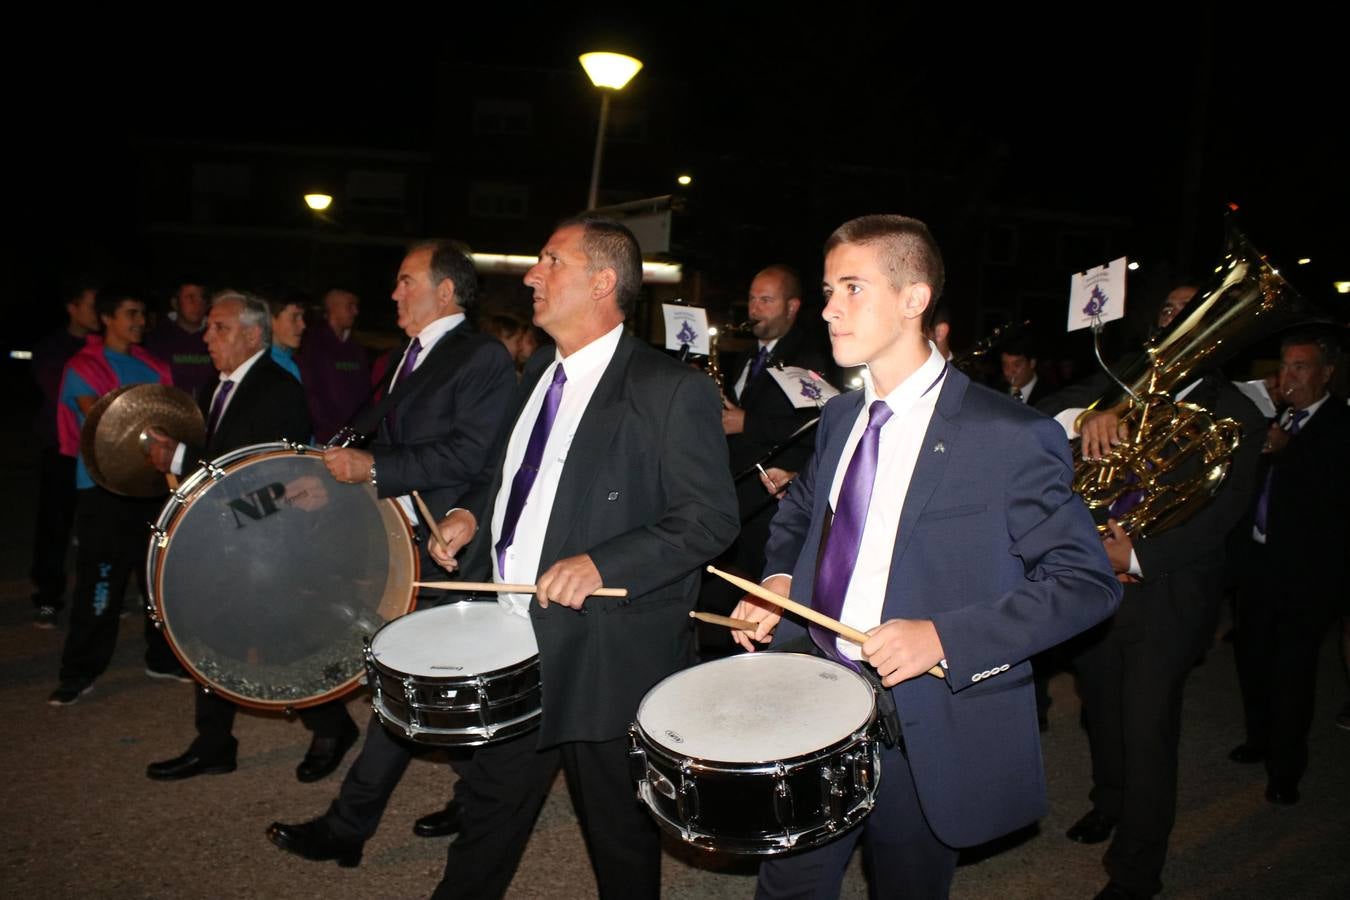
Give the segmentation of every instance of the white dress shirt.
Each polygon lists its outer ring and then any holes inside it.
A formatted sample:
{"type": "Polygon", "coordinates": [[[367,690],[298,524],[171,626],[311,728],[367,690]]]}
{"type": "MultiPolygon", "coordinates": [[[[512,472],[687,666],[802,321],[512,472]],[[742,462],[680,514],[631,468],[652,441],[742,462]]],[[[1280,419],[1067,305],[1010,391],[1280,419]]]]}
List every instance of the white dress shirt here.
{"type": "MultiPolygon", "coordinates": [[[[227,411],[237,395],[239,385],[257,360],[270,351],[270,346],[264,345],[261,349],[251,356],[229,373],[219,372],[218,384],[208,405],[208,427],[210,412],[225,381],[233,382],[234,387],[225,399],[217,419],[217,424],[224,419],[227,411]]],[[[187,447],[180,442],[175,451],[170,467],[172,473],[179,476],[183,475],[183,465],[187,447]]]]}
{"type": "MultiPolygon", "coordinates": [[[[557,490],[574,436],[601,377],[611,361],[623,332],[620,325],[563,359],[559,353],[543,372],[517,420],[509,441],[504,462],[502,482],[494,504],[491,526],[493,572],[495,582],[534,584],[539,576],[540,557],[557,490]],[[495,547],[501,533],[513,481],[523,459],[538,415],[559,363],[564,367],[566,378],[561,400],[542,456],[540,467],[518,519],[512,544],[505,553],[505,569],[499,569],[495,547]]],[[[501,594],[498,599],[505,609],[528,616],[529,594],[501,594]]]]}
{"type": "MultiPolygon", "coordinates": [[[[848,466],[868,423],[871,402],[883,399],[894,413],[880,431],[877,473],[860,543],[858,555],[842,608],[841,621],[863,632],[880,624],[898,527],[910,482],[947,370],[947,363],[931,342],[928,360],[885,397],[878,397],[869,369],[862,372],[864,401],[847,440],[830,488],[830,508],[835,509],[848,466]]],[[[861,659],[861,647],[842,638],[835,638],[839,652],[852,659],[861,659]]]]}
{"type": "Polygon", "coordinates": [[[1008,394],[1026,405],[1029,397],[1032,393],[1038,380],[1038,376],[1033,374],[1032,379],[1020,388],[1020,398],[1011,392],[1017,389],[1011,389],[1008,394]]]}

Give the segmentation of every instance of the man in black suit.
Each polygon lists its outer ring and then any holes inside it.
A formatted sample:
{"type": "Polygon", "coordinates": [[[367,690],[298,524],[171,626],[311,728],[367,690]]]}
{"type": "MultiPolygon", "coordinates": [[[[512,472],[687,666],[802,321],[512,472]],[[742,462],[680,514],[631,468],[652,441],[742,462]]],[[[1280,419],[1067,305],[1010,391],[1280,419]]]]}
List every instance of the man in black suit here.
{"type": "MultiPolygon", "coordinates": [[[[1067,831],[1067,838],[1093,845],[1114,837],[1103,861],[1110,881],[1098,896],[1126,900],[1157,895],[1176,808],[1178,752],[1183,689],[1187,675],[1208,648],[1216,626],[1221,599],[1226,537],[1242,516],[1252,496],[1264,420],[1257,409],[1222,375],[1214,371],[1178,387],[1174,399],[1198,404],[1218,418],[1233,418],[1241,427],[1241,438],[1225,481],[1210,502],[1182,524],[1143,539],[1133,540],[1112,517],[1103,544],[1125,592],[1117,614],[1072,646],[1093,766],[1092,809],[1067,831]]],[[[1113,410],[1081,413],[1089,398],[1076,386],[1046,399],[1040,409],[1057,417],[1071,438],[1081,434],[1084,459],[1102,459],[1130,435],[1113,410]]],[[[1190,287],[1172,291],[1158,315],[1158,328],[1167,327],[1197,290],[1190,287]]]]}
{"type": "Polygon", "coordinates": [[[1002,344],[1000,358],[1002,372],[1007,391],[1012,398],[1033,408],[1037,402],[1046,396],[1045,385],[1038,377],[1036,352],[1032,338],[1025,334],[1020,334],[1002,344]]]}
{"type": "MultiPolygon", "coordinates": [[[[150,460],[160,470],[181,475],[191,471],[203,460],[211,460],[241,447],[283,439],[306,443],[311,430],[304,394],[297,381],[269,358],[271,312],[263,299],[228,290],[215,296],[207,320],[204,340],[220,378],[199,390],[197,399],[208,424],[206,446],[189,446],[158,434],[149,448],[150,460]]],[[[236,769],[237,740],[231,735],[237,705],[196,685],[195,726],[198,734],[186,752],[174,758],[149,764],[146,775],[153,780],[179,780],[203,774],[223,774],[236,769]]],[[[332,701],[298,711],[299,719],[314,733],[310,748],[295,772],[301,782],[318,780],[334,770],[359,733],[341,701],[332,701]]]]}
{"type": "MultiPolygon", "coordinates": [[[[779,506],[776,497],[805,465],[814,446],[811,433],[799,434],[794,443],[786,443],[802,427],[819,416],[819,407],[796,408],[770,370],[787,366],[801,367],[829,377],[835,368],[812,329],[812,323],[798,318],[802,305],[799,275],[791,267],[776,263],[758,272],[749,288],[748,313],[756,344],[740,365],[722,413],[723,429],[727,436],[731,472],[735,481],[741,528],[738,539],[719,560],[718,566],[746,578],[757,578],[762,571],[770,521],[779,506]],[[765,474],[743,475],[775,448],[786,444],[782,450],[764,462],[765,474]]],[[[722,579],[706,575],[700,593],[699,607],[720,614],[728,614],[744,594],[722,579]]],[[[734,649],[728,631],[719,625],[699,627],[703,652],[734,649]]]]}
{"type": "MultiPolygon", "coordinates": [[[[505,893],[560,762],[587,840],[601,898],[655,898],[660,888],[660,840],[654,823],[637,801],[629,772],[626,733],[642,697],[656,682],[693,662],[694,642],[690,619],[702,564],[722,551],[736,534],[736,515],[716,392],[710,380],[625,333],[622,325],[641,288],[641,255],[632,232],[614,221],[585,217],[564,222],[555,231],[524,280],[533,290],[534,321],[556,341],[556,349],[536,354],[526,369],[511,426],[498,449],[491,486],[441,522],[451,553],[471,541],[461,565],[466,577],[536,584],[537,596],[506,596],[513,609],[531,619],[539,646],[544,701],[539,733],[479,748],[462,787],[463,817],[435,897],[497,898],[505,893]],[[589,595],[604,585],[628,589],[625,599],[594,598],[589,595]]],[[[454,560],[434,551],[446,566],[454,560]]]]}
{"type": "MultiPolygon", "coordinates": [[[[354,430],[375,435],[368,449],[344,448],[325,451],[325,462],[337,481],[352,483],[374,482],[380,497],[397,497],[412,521],[420,521],[408,496],[418,490],[433,513],[442,515],[460,503],[462,495],[485,480],[490,449],[516,386],[514,362],[500,341],[476,331],[466,317],[475,304],[478,283],[473,264],[458,244],[425,240],[410,247],[399,269],[393,297],[398,307],[398,323],[410,339],[391,367],[381,400],[357,413],[354,430]]],[[[373,717],[361,752],[345,777],[340,792],[323,816],[302,824],[271,823],[268,837],[283,849],[312,860],[337,859],[342,866],[359,863],[363,843],[375,832],[384,809],[417,747],[385,730],[373,717]]],[[[450,834],[458,828],[458,807],[452,802],[445,810],[420,819],[414,829],[422,836],[450,834]]],[[[453,597],[422,592],[418,606],[433,606],[453,597]]],[[[420,544],[422,572],[435,571],[424,538],[420,544]]],[[[423,539],[429,523],[419,523],[418,532],[423,539]]]]}
{"type": "Polygon", "coordinates": [[[1335,367],[1335,346],[1327,336],[1304,331],[1287,336],[1282,343],[1278,394],[1289,406],[1266,435],[1250,539],[1244,542],[1243,577],[1239,582],[1235,652],[1244,704],[1246,739],[1229,757],[1240,764],[1264,761],[1269,780],[1265,797],[1272,803],[1287,805],[1299,801],[1298,783],[1306,768],[1320,646],[1326,633],[1345,608],[1346,589],[1350,581],[1350,531],[1345,513],[1350,506],[1350,416],[1344,401],[1327,392],[1335,367]]]}

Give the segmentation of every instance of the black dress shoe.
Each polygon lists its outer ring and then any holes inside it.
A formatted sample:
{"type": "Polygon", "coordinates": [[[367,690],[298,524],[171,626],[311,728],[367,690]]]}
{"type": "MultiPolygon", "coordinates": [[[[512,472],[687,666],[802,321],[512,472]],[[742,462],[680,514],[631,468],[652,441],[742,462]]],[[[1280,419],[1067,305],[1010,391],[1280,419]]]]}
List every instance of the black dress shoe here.
{"type": "Polygon", "coordinates": [[[1266,755],[1264,751],[1247,743],[1243,743],[1235,747],[1229,752],[1228,757],[1230,760],[1241,764],[1253,764],[1258,763],[1264,760],[1266,755]]]}
{"type": "Polygon", "coordinates": [[[1265,794],[1266,799],[1273,804],[1282,805],[1293,805],[1299,802],[1300,796],[1296,780],[1281,778],[1272,778],[1269,782],[1265,794]]]}
{"type": "Polygon", "coordinates": [[[1137,891],[1127,887],[1115,881],[1109,881],[1107,885],[1095,896],[1094,900],[1148,900],[1155,895],[1137,891]]]}
{"type": "Polygon", "coordinates": [[[267,836],[279,848],[312,861],[336,860],[340,867],[356,867],[361,862],[364,840],[343,840],[335,837],[322,817],[305,823],[293,824],[274,822],[267,828],[267,836]]]}
{"type": "Polygon", "coordinates": [[[191,750],[175,758],[149,764],[146,771],[147,777],[153,780],[165,781],[180,780],[206,774],[224,774],[236,771],[236,762],[233,758],[225,760],[213,760],[203,759],[191,750]]]}
{"type": "Polygon", "coordinates": [[[1105,814],[1094,808],[1066,831],[1066,837],[1076,842],[1084,844],[1095,844],[1100,843],[1108,839],[1116,824],[1116,818],[1105,814]]]}
{"type": "Polygon", "coordinates": [[[423,837],[437,837],[450,835],[460,831],[460,807],[456,802],[452,801],[443,809],[420,818],[414,823],[413,830],[416,835],[423,837]]]}
{"type": "Polygon", "coordinates": [[[306,754],[296,769],[296,778],[304,784],[317,781],[332,773],[341,763],[346,753],[356,741],[359,736],[359,730],[353,723],[347,731],[336,737],[314,737],[306,754]]]}

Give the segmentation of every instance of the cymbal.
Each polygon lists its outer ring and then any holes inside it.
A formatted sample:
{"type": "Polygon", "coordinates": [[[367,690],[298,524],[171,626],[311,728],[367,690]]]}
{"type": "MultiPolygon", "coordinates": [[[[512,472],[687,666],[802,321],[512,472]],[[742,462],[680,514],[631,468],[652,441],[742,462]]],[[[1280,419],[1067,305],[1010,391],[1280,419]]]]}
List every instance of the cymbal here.
{"type": "Polygon", "coordinates": [[[205,424],[202,414],[190,395],[180,389],[158,384],[139,384],[119,388],[101,397],[87,415],[81,433],[81,453],[91,477],[97,484],[114,493],[134,497],[152,497],[164,495],[168,490],[165,476],[152,467],[141,445],[141,435],[152,425],[180,442],[200,445],[205,442],[205,424]]]}

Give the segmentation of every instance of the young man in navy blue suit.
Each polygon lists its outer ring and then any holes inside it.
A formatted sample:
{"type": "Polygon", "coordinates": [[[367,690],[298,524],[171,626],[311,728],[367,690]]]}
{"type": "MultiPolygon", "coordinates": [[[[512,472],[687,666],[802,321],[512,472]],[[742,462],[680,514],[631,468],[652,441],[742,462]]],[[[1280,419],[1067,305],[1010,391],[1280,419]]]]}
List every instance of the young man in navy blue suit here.
{"type": "MultiPolygon", "coordinates": [[[[883,774],[874,810],[862,824],[822,847],[769,859],[761,868],[757,897],[834,897],[850,855],[860,837],[869,844],[877,896],[946,897],[960,848],[985,842],[1034,821],[1047,809],[1029,657],[1101,621],[1117,607],[1121,592],[1085,507],[1069,490],[1073,465],[1055,422],[976,384],[949,365],[923,335],[944,280],[941,256],[926,226],[914,219],[888,215],[857,218],[838,228],[826,244],[824,293],[835,362],[844,367],[865,364],[864,388],[826,404],[812,461],[788,491],[770,530],[764,585],[813,606],[870,635],[861,647],[813,632],[818,649],[848,665],[872,667],[894,699],[903,736],[883,753],[883,774]],[[941,665],[945,679],[925,674],[941,665]]],[[[753,641],[799,637],[801,628],[761,601],[745,599],[732,615],[759,623],[753,641]]],[[[737,635],[745,649],[755,649],[749,636],[737,635]]]]}

